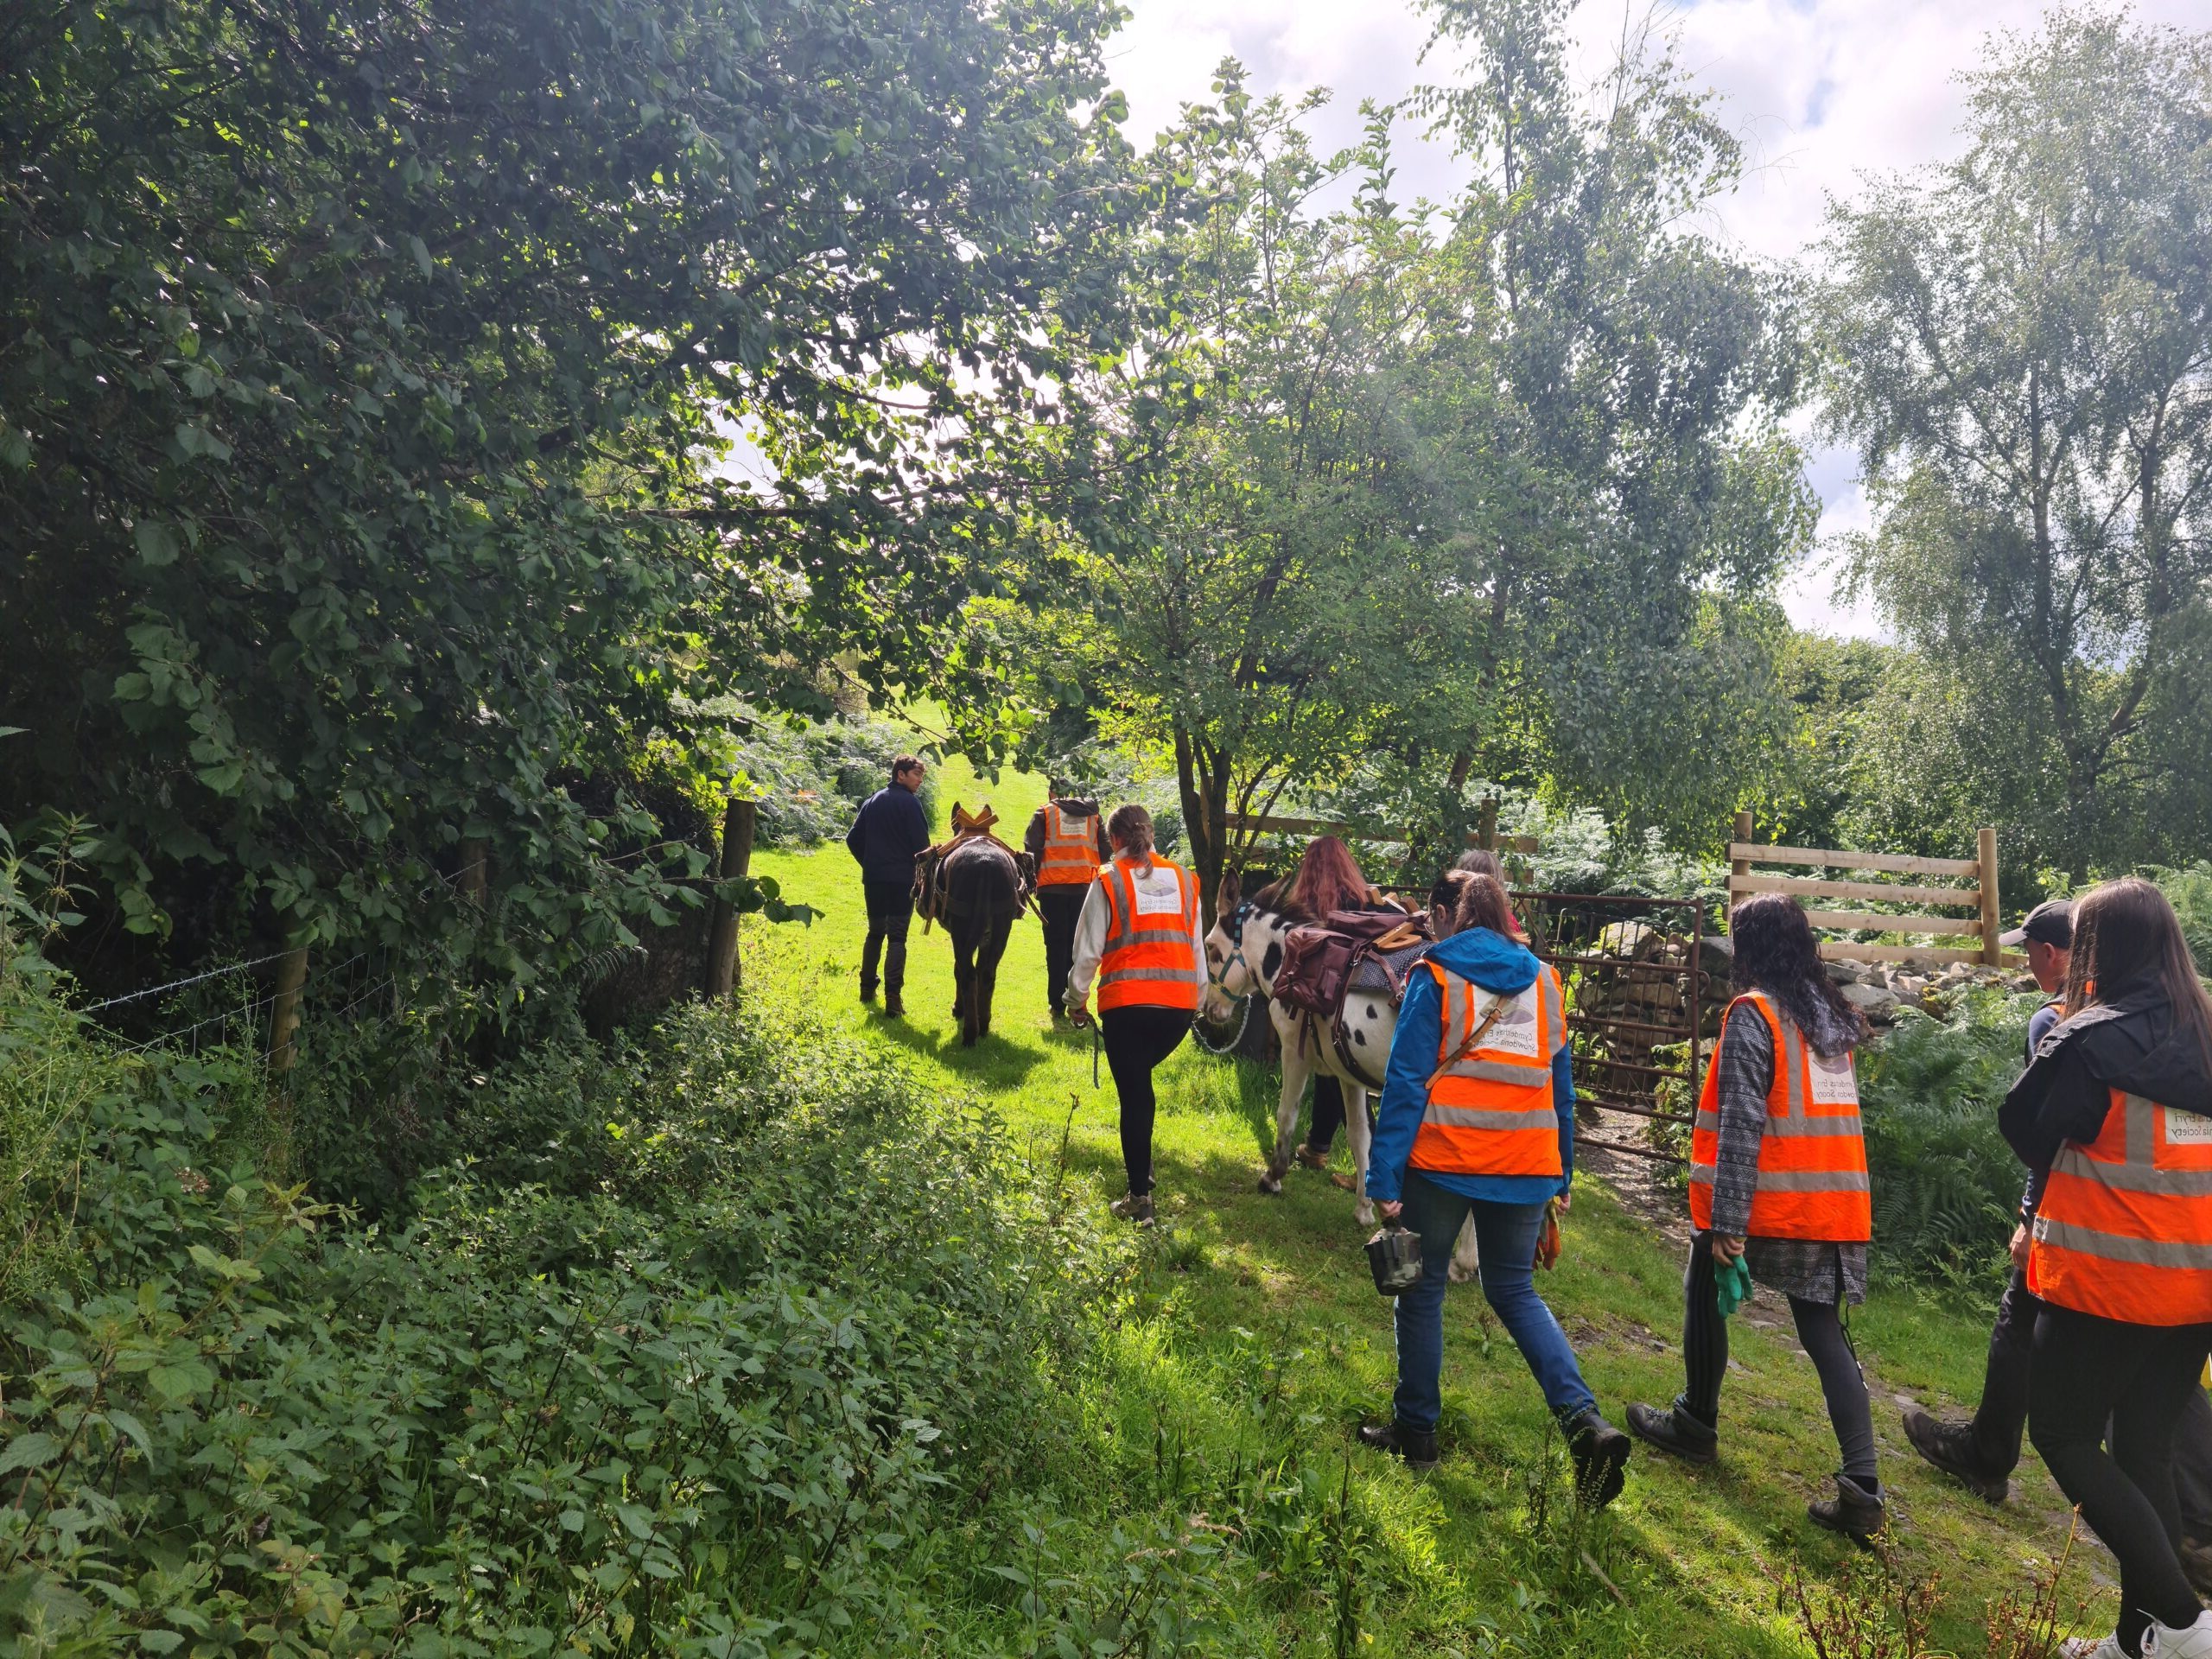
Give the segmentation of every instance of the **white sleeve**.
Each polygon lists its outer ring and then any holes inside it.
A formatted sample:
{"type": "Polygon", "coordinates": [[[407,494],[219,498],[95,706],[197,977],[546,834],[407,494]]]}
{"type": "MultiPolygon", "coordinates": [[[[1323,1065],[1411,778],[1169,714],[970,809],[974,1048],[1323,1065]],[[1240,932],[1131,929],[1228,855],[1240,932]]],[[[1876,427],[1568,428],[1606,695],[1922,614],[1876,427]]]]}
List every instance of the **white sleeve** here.
{"type": "Polygon", "coordinates": [[[1068,995],[1079,1000],[1087,997],[1105,947],[1110,912],[1103,882],[1094,879],[1087,893],[1076,932],[1072,963],[1066,987],[1062,988],[1068,995]]]}
{"type": "Polygon", "coordinates": [[[1198,985],[1202,998],[1210,976],[1209,966],[1205,943],[1206,928],[1203,906],[1202,903],[1193,905],[1192,936],[1192,950],[1198,985]]]}

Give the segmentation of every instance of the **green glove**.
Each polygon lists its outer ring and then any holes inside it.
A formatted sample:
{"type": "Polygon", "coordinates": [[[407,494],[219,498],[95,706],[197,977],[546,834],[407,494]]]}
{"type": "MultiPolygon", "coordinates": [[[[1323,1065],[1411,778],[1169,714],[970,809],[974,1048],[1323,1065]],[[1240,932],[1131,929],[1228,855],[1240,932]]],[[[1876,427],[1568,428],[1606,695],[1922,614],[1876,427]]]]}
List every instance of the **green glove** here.
{"type": "Polygon", "coordinates": [[[1719,1311],[1724,1319],[1731,1315],[1753,1295],[1752,1280],[1745,1262],[1739,1256],[1732,1262],[1715,1264],[1716,1296],[1719,1311]]]}

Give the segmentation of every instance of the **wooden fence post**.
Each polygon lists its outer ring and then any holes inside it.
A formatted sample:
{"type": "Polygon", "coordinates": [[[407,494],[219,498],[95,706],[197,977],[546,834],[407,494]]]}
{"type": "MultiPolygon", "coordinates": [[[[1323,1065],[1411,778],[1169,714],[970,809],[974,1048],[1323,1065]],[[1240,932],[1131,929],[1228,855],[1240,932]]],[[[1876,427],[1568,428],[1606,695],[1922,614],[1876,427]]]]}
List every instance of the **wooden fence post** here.
{"type": "MultiPolygon", "coordinates": [[[[710,1000],[731,996],[741,983],[741,969],[739,960],[738,915],[734,906],[719,896],[715,902],[709,950],[707,994],[710,1000]]],[[[753,800],[731,800],[726,808],[717,878],[725,882],[747,875],[754,836],[758,804],[753,800]]]]}
{"type": "Polygon", "coordinates": [[[1478,844],[1482,849],[1495,852],[1497,846],[1497,830],[1498,801],[1495,796],[1485,797],[1481,804],[1478,830],[1478,844]]]}
{"type": "Polygon", "coordinates": [[[2001,927],[1996,831],[1993,826],[1980,829],[1978,839],[1978,880],[1980,893],[1980,912],[1984,963],[1993,966],[2002,966],[2001,927]]]}
{"type": "Polygon", "coordinates": [[[268,1070],[275,1076],[289,1072],[298,1056],[295,1036],[301,1021],[299,1002],[308,967],[308,953],[305,946],[289,950],[280,959],[272,1007],[268,1070]]]}
{"type": "MultiPolygon", "coordinates": [[[[1751,861],[1747,859],[1733,859],[1731,862],[1731,883],[1725,904],[1722,920],[1725,927],[1736,898],[1736,880],[1751,874],[1751,861]]],[[[1738,843],[1751,843],[1754,832],[1754,818],[1751,810],[1740,810],[1734,815],[1732,840],[1738,843]]]]}

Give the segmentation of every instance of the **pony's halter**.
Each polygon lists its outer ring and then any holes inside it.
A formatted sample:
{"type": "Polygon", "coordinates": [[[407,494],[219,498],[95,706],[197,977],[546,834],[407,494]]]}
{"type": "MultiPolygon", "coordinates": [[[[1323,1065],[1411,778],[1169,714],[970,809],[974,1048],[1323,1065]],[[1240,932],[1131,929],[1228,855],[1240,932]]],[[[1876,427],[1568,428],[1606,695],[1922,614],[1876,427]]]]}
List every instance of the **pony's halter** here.
{"type": "Polygon", "coordinates": [[[1219,975],[1209,972],[1209,986],[1221,989],[1226,996],[1225,976],[1231,965],[1242,965],[1256,986],[1258,976],[1243,954],[1243,936],[1245,924],[1250,916],[1258,912],[1258,907],[1249,899],[1240,901],[1227,922],[1223,924],[1223,931],[1231,943],[1232,950],[1219,975]]]}

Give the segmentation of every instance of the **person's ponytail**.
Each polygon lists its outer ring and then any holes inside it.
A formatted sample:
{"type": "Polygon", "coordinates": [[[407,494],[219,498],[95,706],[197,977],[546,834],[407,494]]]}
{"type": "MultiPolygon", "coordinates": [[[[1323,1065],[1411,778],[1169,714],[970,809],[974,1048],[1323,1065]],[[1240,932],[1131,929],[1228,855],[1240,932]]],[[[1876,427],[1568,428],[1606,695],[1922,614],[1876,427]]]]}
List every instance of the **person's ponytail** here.
{"type": "Polygon", "coordinates": [[[1140,865],[1143,874],[1152,874],[1154,831],[1151,816],[1143,806],[1129,802],[1116,809],[1109,819],[1107,826],[1109,839],[1121,844],[1116,849],[1140,865]]]}

